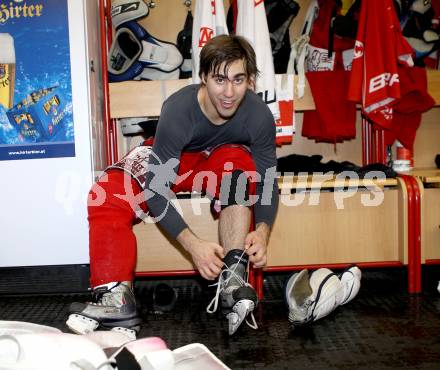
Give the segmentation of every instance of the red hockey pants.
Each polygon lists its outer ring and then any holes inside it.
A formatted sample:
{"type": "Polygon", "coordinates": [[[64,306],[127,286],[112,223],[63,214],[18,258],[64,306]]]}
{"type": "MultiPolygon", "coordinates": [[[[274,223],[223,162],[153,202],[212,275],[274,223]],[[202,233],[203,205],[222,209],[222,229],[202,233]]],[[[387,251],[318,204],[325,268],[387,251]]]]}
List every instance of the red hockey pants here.
{"type": "MultiPolygon", "coordinates": [[[[141,220],[137,218],[129,199],[117,195],[127,195],[124,186],[124,176],[131,176],[120,170],[109,170],[106,176],[101,177],[99,181],[94,184],[89,194],[88,210],[91,281],[91,287],[115,281],[129,281],[133,279],[137,256],[137,245],[135,236],[132,230],[132,226],[141,220]],[[96,202],[99,197],[102,201],[96,202]]],[[[245,147],[236,145],[223,145],[218,147],[208,156],[203,153],[182,153],[178,176],[191,171],[191,175],[181,183],[171,188],[175,193],[185,191],[203,191],[213,197],[218,198],[222,176],[235,170],[239,170],[250,173],[256,171],[254,162],[249,152],[245,147]],[[211,171],[216,174],[216,187],[203,184],[202,189],[193,182],[195,176],[202,171],[211,171]]],[[[142,190],[135,180],[131,179],[131,196],[139,194],[142,190]]],[[[249,194],[255,194],[255,181],[248,180],[249,194]]],[[[145,213],[148,209],[145,201],[141,206],[145,213]]],[[[145,245],[141,248],[149,248],[152,246],[145,245]]]]}

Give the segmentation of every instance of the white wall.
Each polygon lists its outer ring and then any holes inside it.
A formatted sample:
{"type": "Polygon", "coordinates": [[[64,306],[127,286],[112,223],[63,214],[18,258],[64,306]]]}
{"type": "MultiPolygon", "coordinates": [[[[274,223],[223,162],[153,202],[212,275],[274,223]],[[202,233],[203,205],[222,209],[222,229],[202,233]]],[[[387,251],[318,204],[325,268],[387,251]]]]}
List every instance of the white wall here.
{"type": "Polygon", "coordinates": [[[69,12],[72,79],[72,90],[74,113],[75,148],[76,156],[71,158],[64,158],[0,161],[0,267],[13,266],[28,266],[89,263],[88,247],[88,228],[86,206],[86,198],[92,182],[92,164],[90,148],[90,132],[88,74],[88,65],[86,54],[84,14],[83,1],[68,0],[69,12]]]}

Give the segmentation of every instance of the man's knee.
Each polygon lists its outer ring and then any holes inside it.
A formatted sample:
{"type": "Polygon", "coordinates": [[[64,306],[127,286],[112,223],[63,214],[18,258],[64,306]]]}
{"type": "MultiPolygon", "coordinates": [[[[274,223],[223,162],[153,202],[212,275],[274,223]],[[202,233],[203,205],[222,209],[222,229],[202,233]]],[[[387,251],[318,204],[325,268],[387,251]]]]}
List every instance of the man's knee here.
{"type": "Polygon", "coordinates": [[[256,167],[250,152],[246,147],[242,146],[234,146],[230,147],[226,145],[213,152],[212,156],[218,156],[223,165],[223,170],[240,170],[244,172],[252,172],[256,171],[256,167]]]}
{"type": "Polygon", "coordinates": [[[220,200],[221,210],[233,205],[250,206],[249,200],[249,190],[250,186],[248,178],[245,172],[241,170],[235,170],[230,173],[225,174],[222,178],[220,189],[220,200]]]}

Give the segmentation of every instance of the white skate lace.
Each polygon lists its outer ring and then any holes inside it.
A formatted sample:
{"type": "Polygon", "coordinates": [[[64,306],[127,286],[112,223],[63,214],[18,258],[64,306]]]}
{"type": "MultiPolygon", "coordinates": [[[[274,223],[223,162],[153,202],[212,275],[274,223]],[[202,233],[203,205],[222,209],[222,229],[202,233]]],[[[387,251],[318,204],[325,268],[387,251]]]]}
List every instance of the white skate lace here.
{"type": "Polygon", "coordinates": [[[107,287],[107,292],[99,292],[99,288],[95,294],[96,302],[90,302],[91,305],[98,306],[114,306],[119,307],[123,305],[123,293],[122,289],[117,288],[122,285],[119,281],[111,287],[107,287]]]}
{"type": "MultiPolygon", "coordinates": [[[[245,253],[245,249],[240,257],[238,262],[232,270],[224,262],[225,269],[221,273],[218,282],[210,285],[208,287],[217,286],[216,293],[214,297],[208,305],[206,310],[210,315],[217,311],[219,299],[221,292],[225,290],[225,287],[232,278],[235,278],[241,286],[245,287],[246,286],[253,288],[251,284],[244,280],[242,277],[235,273],[236,268],[240,263],[245,253]],[[230,272],[228,279],[223,279],[223,274],[226,272],[230,272]]],[[[252,311],[249,316],[251,316],[252,322],[249,322],[246,317],[245,321],[247,325],[253,329],[259,329],[252,311]]]]}

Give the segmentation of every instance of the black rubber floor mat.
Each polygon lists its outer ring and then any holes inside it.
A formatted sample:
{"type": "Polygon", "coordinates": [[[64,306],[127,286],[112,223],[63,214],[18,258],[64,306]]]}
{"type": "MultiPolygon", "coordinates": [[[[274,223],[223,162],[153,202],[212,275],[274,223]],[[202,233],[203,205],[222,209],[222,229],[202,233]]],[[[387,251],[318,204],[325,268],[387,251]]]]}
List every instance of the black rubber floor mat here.
{"type": "MultiPolygon", "coordinates": [[[[401,269],[392,270],[364,271],[360,293],[352,302],[340,307],[333,313],[307,327],[292,329],[287,318],[287,311],[283,299],[283,284],[290,274],[272,274],[264,278],[265,298],[256,309],[255,314],[259,327],[258,331],[243,325],[233,337],[227,335],[227,323],[220,314],[208,314],[205,309],[215,293],[215,288],[198,279],[163,280],[178,291],[178,298],[173,311],[158,314],[152,313],[146,300],[148,290],[160,281],[136,281],[136,290],[143,322],[139,337],[158,336],[165,340],[171,349],[195,342],[203,343],[228,366],[234,369],[380,369],[388,368],[435,369],[440,368],[440,295],[436,290],[440,266],[424,270],[424,293],[410,296],[406,291],[406,273],[401,269]]],[[[78,295],[0,296],[0,319],[26,321],[53,326],[67,332],[65,321],[69,304],[74,301],[85,301],[90,298],[88,294],[78,295]]]]}

